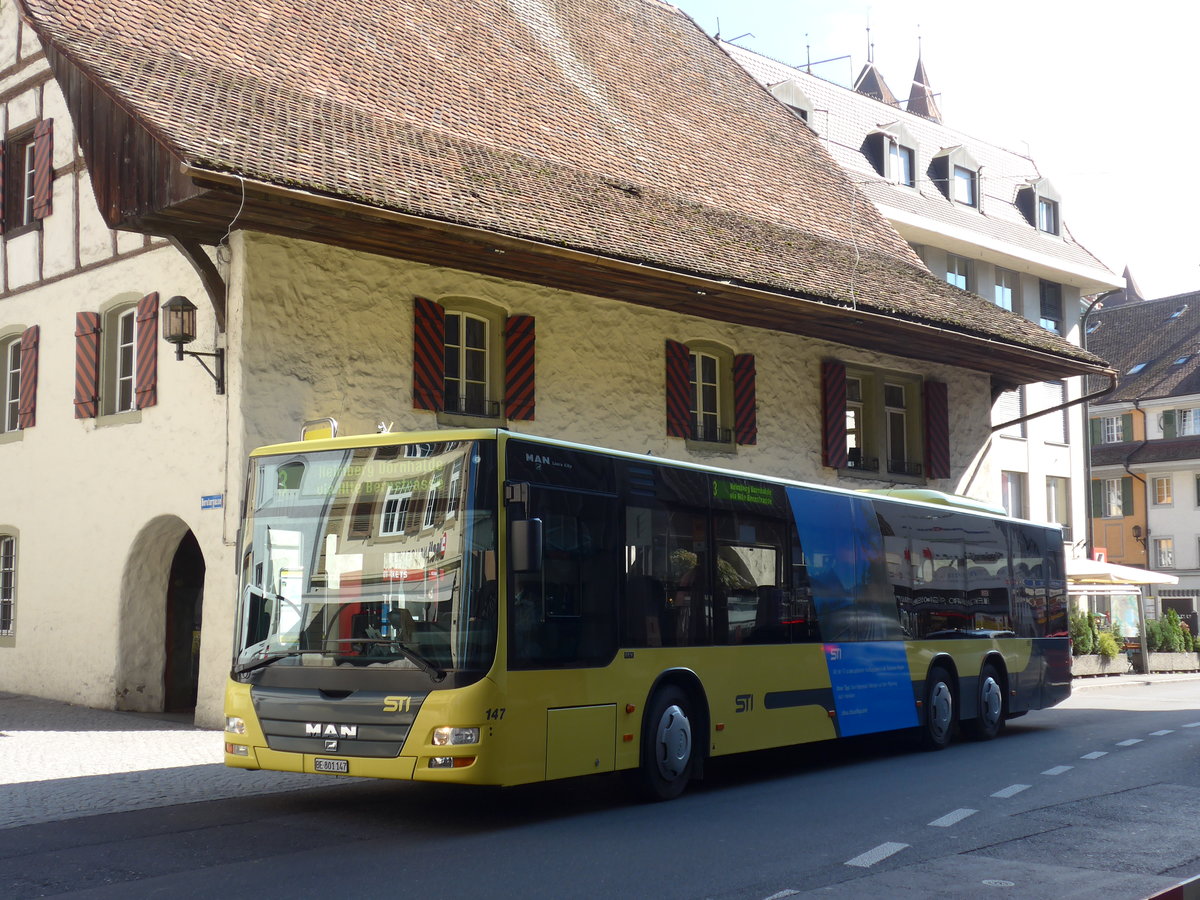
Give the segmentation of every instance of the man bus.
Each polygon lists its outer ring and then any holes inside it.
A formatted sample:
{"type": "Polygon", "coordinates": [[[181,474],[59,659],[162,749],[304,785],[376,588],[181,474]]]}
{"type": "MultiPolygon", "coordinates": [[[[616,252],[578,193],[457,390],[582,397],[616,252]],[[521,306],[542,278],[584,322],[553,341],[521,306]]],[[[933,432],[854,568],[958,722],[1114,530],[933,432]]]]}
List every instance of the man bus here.
{"type": "Polygon", "coordinates": [[[978,739],[993,738],[1008,718],[1061,702],[1070,692],[1063,550],[1058,529],[1016,520],[974,501],[928,492],[851,492],[493,430],[466,430],[328,438],[263,448],[253,453],[240,536],[236,650],[226,698],[226,764],[237,767],[502,786],[626,769],[654,799],[676,797],[713,756],[884,731],[914,730],[931,750],[946,747],[960,727],[978,739]]]}

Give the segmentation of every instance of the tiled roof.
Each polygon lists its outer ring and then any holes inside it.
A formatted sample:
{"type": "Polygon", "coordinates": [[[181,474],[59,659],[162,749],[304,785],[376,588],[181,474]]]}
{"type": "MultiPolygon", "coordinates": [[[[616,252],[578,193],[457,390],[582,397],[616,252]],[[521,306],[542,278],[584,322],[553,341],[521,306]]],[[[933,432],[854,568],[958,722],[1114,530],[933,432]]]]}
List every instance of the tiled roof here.
{"type": "MultiPolygon", "coordinates": [[[[815,130],[826,140],[829,151],[876,203],[918,214],[949,227],[959,228],[1010,247],[1014,257],[1034,254],[1061,261],[1076,269],[1091,270],[1101,284],[1117,282],[1111,271],[1075,240],[1064,226],[1062,236],[1043,234],[1029,222],[1015,204],[1018,190],[1043,176],[1032,159],[978,139],[915,112],[909,112],[740,47],[724,43],[720,45],[761,84],[768,87],[791,80],[808,96],[816,110],[809,119],[815,130]],[[864,137],[880,128],[898,122],[916,141],[918,183],[915,189],[890,183],[881,178],[863,152],[864,137]],[[925,174],[931,158],[943,149],[963,146],[980,167],[981,204],[977,210],[954,203],[925,174]]],[[[916,75],[923,75],[923,67],[919,62],[916,75]]],[[[1069,204],[1064,215],[1069,219],[1069,204]]]]}
{"type": "Polygon", "coordinates": [[[1059,337],[935,278],[826,153],[819,139],[760,88],[685,15],[658,0],[426,0],[20,0],[41,38],[100,87],[185,164],[445,222],[858,308],[1000,341],[1100,367],[1102,362],[1059,337]]]}
{"type": "Polygon", "coordinates": [[[1128,465],[1183,460],[1192,460],[1200,458],[1200,436],[1187,436],[1180,438],[1154,440],[1142,442],[1128,442],[1113,444],[1102,444],[1094,446],[1091,454],[1093,467],[1130,464],[1128,465]]]}
{"type": "Polygon", "coordinates": [[[1101,403],[1124,402],[1200,394],[1200,291],[1153,300],[1128,302],[1113,308],[1100,308],[1088,316],[1086,346],[1110,361],[1119,374],[1118,389],[1102,399],[1101,403]],[[1132,375],[1129,370],[1142,363],[1145,367],[1132,375]]]}

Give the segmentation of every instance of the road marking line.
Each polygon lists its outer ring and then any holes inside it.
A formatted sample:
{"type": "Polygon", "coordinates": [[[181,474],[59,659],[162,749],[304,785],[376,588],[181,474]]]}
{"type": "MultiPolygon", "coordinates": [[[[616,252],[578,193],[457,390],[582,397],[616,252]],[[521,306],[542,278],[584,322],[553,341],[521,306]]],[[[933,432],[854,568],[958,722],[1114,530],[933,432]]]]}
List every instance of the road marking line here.
{"type": "Polygon", "coordinates": [[[979,811],[974,809],[960,808],[939,818],[927,824],[930,826],[937,827],[949,827],[979,811]]]}
{"type": "Polygon", "coordinates": [[[1162,736],[1170,734],[1175,732],[1172,730],[1161,730],[1155,732],[1149,733],[1153,736],[1162,736]]]}
{"type": "Polygon", "coordinates": [[[1116,746],[1131,746],[1142,742],[1142,739],[1130,739],[1117,743],[1116,746]]]}
{"type": "Polygon", "coordinates": [[[1025,784],[1014,784],[992,794],[991,797],[1004,798],[1009,798],[1031,787],[1031,785],[1025,784]]]}
{"type": "Polygon", "coordinates": [[[1189,723],[1182,726],[1182,727],[1187,728],[1191,728],[1200,727],[1200,722],[1192,722],[1194,723],[1189,723]]]}
{"type": "Polygon", "coordinates": [[[1108,755],[1106,751],[1096,751],[1085,755],[1080,758],[1083,759],[1092,759],[1090,760],[1098,759],[1106,755],[1108,755]]]}
{"type": "Polygon", "coordinates": [[[1071,770],[1074,766],[1057,766],[1040,773],[1043,775],[1059,775],[1071,770]]]}
{"type": "Polygon", "coordinates": [[[764,899],[767,900],[782,900],[782,898],[798,895],[800,893],[798,890],[788,889],[784,889],[764,899]]]}
{"type": "Polygon", "coordinates": [[[887,842],[846,862],[845,865],[861,867],[869,867],[884,859],[902,850],[907,848],[911,845],[901,843],[887,842]]]}

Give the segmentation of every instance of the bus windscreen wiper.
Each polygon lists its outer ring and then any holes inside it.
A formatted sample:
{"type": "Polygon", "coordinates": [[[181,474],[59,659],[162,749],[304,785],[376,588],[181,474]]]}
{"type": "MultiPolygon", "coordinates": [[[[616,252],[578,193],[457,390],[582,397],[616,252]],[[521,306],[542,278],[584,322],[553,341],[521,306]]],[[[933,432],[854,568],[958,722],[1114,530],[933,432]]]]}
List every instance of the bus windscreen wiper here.
{"type": "Polygon", "coordinates": [[[248,662],[235,665],[232,670],[234,674],[242,674],[274,663],[282,659],[304,653],[308,653],[313,651],[291,650],[279,650],[268,654],[248,662]]]}
{"type": "Polygon", "coordinates": [[[352,639],[354,643],[381,645],[394,650],[402,655],[431,677],[432,681],[439,682],[445,678],[446,672],[430,660],[400,641],[387,638],[370,638],[360,639],[352,639]]]}

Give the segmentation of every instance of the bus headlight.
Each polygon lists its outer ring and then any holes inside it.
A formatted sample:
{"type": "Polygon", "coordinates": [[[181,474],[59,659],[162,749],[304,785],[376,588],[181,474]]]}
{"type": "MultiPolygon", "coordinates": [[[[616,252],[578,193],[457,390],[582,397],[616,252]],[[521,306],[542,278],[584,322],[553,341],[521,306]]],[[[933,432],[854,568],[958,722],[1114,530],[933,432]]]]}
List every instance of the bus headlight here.
{"type": "Polygon", "coordinates": [[[245,757],[249,755],[249,746],[225,742],[225,753],[232,755],[245,757]]]}
{"type": "Polygon", "coordinates": [[[225,722],[225,732],[233,734],[246,734],[246,729],[245,722],[243,718],[235,716],[227,716],[225,722]]]}
{"type": "Polygon", "coordinates": [[[439,727],[434,730],[432,740],[433,745],[437,746],[479,744],[480,731],[479,727],[439,727]]]}

